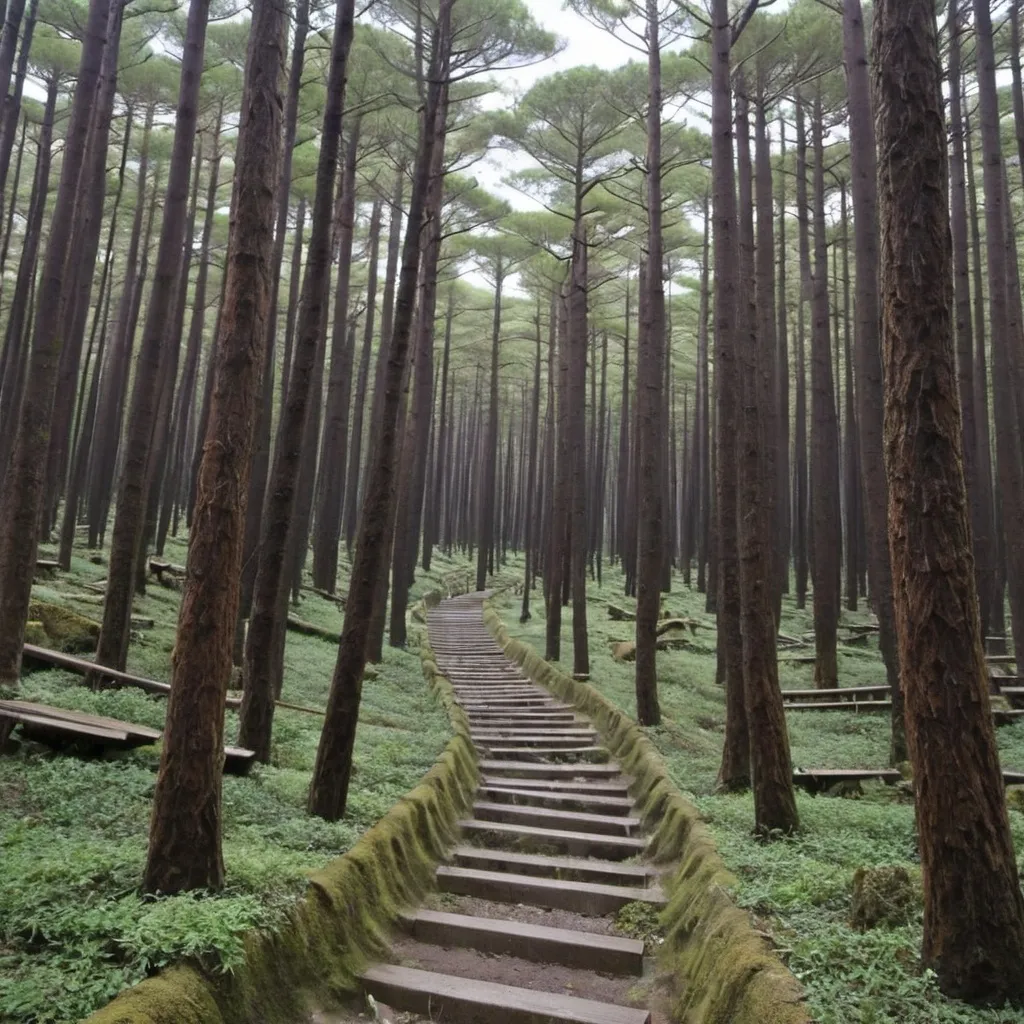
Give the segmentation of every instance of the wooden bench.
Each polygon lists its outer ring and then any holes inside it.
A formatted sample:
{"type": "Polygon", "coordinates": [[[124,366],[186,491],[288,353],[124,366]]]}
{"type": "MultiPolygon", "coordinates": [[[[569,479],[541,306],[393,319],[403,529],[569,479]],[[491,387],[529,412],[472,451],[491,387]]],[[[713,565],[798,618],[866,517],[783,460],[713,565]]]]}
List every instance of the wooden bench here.
{"type": "MultiPolygon", "coordinates": [[[[158,742],[162,735],[161,731],[150,727],[111,718],[25,701],[1,700],[0,705],[0,720],[7,720],[21,725],[22,732],[26,737],[50,744],[71,740],[84,741],[94,747],[129,749],[158,742]]],[[[236,775],[247,775],[255,761],[254,750],[226,745],[224,771],[236,775]]]]}
{"type": "Polygon", "coordinates": [[[52,574],[56,572],[60,569],[60,565],[58,561],[49,559],[40,559],[36,559],[36,571],[40,573],[52,574]]]}
{"type": "Polygon", "coordinates": [[[156,576],[160,584],[165,584],[164,576],[165,574],[177,581],[183,580],[186,574],[186,568],[169,562],[151,558],[148,564],[150,573],[156,576]]]}
{"type": "Polygon", "coordinates": [[[844,782],[857,782],[878,780],[888,785],[894,785],[903,778],[897,769],[798,769],[793,772],[793,784],[813,794],[824,792],[832,786],[844,782]]]}
{"type": "Polygon", "coordinates": [[[808,701],[783,703],[784,710],[851,711],[855,712],[870,711],[884,711],[892,708],[892,702],[887,700],[879,701],[866,700],[864,701],[848,701],[830,702],[808,701]]]}
{"type": "Polygon", "coordinates": [[[890,694],[890,687],[886,684],[869,684],[861,686],[830,688],[798,689],[783,689],[782,693],[784,700],[793,701],[822,701],[878,699],[888,698],[890,694]]]}

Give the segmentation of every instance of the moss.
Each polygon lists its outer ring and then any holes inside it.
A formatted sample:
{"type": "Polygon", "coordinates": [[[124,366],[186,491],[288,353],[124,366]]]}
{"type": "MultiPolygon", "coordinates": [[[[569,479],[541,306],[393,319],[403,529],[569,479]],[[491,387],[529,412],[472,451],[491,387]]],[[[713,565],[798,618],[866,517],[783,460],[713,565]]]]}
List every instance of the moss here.
{"type": "Polygon", "coordinates": [[[46,646],[49,642],[49,638],[41,621],[35,620],[29,620],[26,625],[25,636],[25,642],[31,644],[38,646],[46,646]]]}
{"type": "Polygon", "coordinates": [[[434,884],[434,870],[456,838],[458,822],[471,805],[479,774],[467,719],[428,647],[420,648],[425,679],[449,715],[454,734],[443,753],[419,783],[346,854],[311,876],[307,895],[289,913],[287,924],[272,934],[254,932],[247,934],[245,964],[231,975],[216,974],[194,964],[178,965],[128,990],[88,1019],[91,1024],[238,1024],[303,1019],[310,1004],[330,1005],[356,993],[362,969],[386,952],[390,933],[405,908],[418,904],[434,884]]]}
{"type": "Polygon", "coordinates": [[[862,931],[881,926],[896,927],[909,923],[916,910],[916,899],[915,890],[908,871],[903,866],[882,866],[873,868],[858,868],[854,874],[851,905],[851,926],[862,931]]]}
{"type": "MultiPolygon", "coordinates": [[[[94,651],[99,638],[100,624],[63,606],[37,601],[32,601],[29,608],[29,622],[39,624],[43,634],[41,638],[29,641],[54,648],[67,653],[88,653],[94,651]]],[[[39,631],[34,631],[33,635],[39,638],[39,631]]]]}
{"type": "Polygon", "coordinates": [[[529,646],[511,637],[489,602],[484,607],[484,622],[509,657],[521,666],[531,678],[590,717],[609,750],[632,780],[631,791],[650,836],[647,855],[652,862],[665,866],[663,882],[668,902],[660,917],[665,940],[661,947],[661,958],[674,986],[673,1018],[688,1024],[810,1024],[800,985],[775,954],[765,937],[754,929],[748,915],[734,904],[728,891],[734,883],[696,809],[670,779],[660,754],[638,725],[590,685],[578,682],[549,665],[529,646]]]}

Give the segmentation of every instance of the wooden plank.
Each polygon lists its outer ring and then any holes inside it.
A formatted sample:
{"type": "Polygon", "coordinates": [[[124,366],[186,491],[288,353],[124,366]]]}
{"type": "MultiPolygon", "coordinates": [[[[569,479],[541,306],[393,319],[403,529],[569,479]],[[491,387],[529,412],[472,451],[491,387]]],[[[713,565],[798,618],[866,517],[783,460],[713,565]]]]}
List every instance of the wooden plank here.
{"type": "Polygon", "coordinates": [[[644,888],[532,876],[506,872],[442,866],[437,869],[437,879],[441,891],[504,903],[519,903],[551,909],[568,910],[590,916],[603,916],[617,911],[630,902],[641,902],[659,905],[664,903],[664,895],[659,887],[644,888]]]}
{"type": "Polygon", "coordinates": [[[417,940],[447,947],[467,947],[492,955],[507,955],[542,963],[555,963],[570,967],[615,974],[642,975],[644,944],[638,940],[531,924],[513,920],[502,920],[426,910],[420,910],[406,920],[406,926],[417,940]]]}
{"type": "Polygon", "coordinates": [[[903,778],[898,770],[885,768],[887,769],[798,769],[793,772],[793,783],[812,793],[823,792],[831,786],[843,782],[856,782],[878,780],[890,785],[900,782],[903,778]]]}
{"type": "Polygon", "coordinates": [[[473,803],[473,812],[476,819],[535,825],[542,827],[592,833],[629,836],[640,830],[641,822],[639,818],[608,814],[600,814],[478,800],[473,803]]]}
{"type": "Polygon", "coordinates": [[[544,779],[516,777],[502,777],[494,775],[484,775],[480,780],[481,787],[512,789],[522,788],[530,792],[554,792],[613,795],[624,797],[628,794],[628,785],[625,780],[611,781],[596,779],[583,781],[560,779],[544,779]]]}
{"type": "Polygon", "coordinates": [[[600,764],[533,764],[514,761],[504,761],[500,759],[482,759],[478,766],[481,772],[499,772],[525,778],[567,779],[582,778],[614,778],[621,775],[621,769],[617,763],[611,762],[600,764]]]}
{"type": "Polygon", "coordinates": [[[785,689],[781,691],[784,700],[832,700],[849,698],[854,699],[858,696],[884,696],[890,694],[890,687],[885,684],[870,684],[861,686],[843,686],[836,688],[816,689],[785,689]]]}
{"type": "Polygon", "coordinates": [[[605,814],[618,815],[628,815],[635,809],[634,801],[629,796],[617,796],[568,792],[554,792],[549,790],[502,786],[481,785],[478,790],[478,796],[490,803],[507,802],[537,806],[578,810],[582,808],[605,814]]]}
{"type": "Polygon", "coordinates": [[[646,848],[646,840],[636,837],[617,836],[546,828],[495,821],[469,819],[459,822],[460,827],[465,833],[491,835],[506,841],[518,842],[527,846],[531,845],[554,849],[575,856],[587,856],[596,855],[608,859],[627,859],[642,854],[646,848]]]}
{"type": "Polygon", "coordinates": [[[458,846],[451,853],[452,866],[471,867],[483,870],[499,871],[553,878],[572,879],[639,888],[645,888],[659,876],[655,868],[646,865],[602,860],[598,859],[523,853],[472,846],[458,846]]]}
{"type": "Polygon", "coordinates": [[[115,732],[125,732],[130,737],[135,737],[147,743],[156,742],[161,736],[160,730],[108,717],[54,707],[27,701],[10,701],[0,700],[0,713],[6,713],[10,711],[19,711],[59,720],[109,729],[115,732]]]}
{"type": "Polygon", "coordinates": [[[891,701],[867,701],[813,702],[783,703],[784,710],[817,710],[821,711],[828,710],[851,711],[855,712],[862,711],[883,711],[891,708],[891,701]]]}
{"type": "Polygon", "coordinates": [[[6,710],[0,716],[28,727],[31,733],[64,734],[83,737],[111,744],[126,744],[129,740],[129,734],[123,730],[118,730],[18,711],[6,710]]]}

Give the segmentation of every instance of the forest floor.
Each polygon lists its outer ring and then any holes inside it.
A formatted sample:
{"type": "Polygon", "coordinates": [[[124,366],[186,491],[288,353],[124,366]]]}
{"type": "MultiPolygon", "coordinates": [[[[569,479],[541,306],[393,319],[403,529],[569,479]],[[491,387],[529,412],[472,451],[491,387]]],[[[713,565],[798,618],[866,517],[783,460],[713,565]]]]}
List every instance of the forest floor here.
{"type": "MultiPolygon", "coordinates": [[[[918,960],[921,938],[920,897],[916,918],[907,926],[856,931],[850,925],[852,876],[857,868],[903,864],[920,887],[913,804],[905,789],[866,782],[854,797],[797,795],[802,827],[797,836],[766,844],[752,837],[753,808],[751,795],[719,795],[714,792],[724,733],[724,692],[715,682],[715,618],[704,613],[704,597],[675,578],[663,605],[667,613],[703,622],[687,650],[660,652],[658,658],[662,725],[648,730],[677,785],[694,799],[737,881],[734,896],[771,933],[780,954],[805,987],[811,1011],[819,1024],[1024,1024],[1024,1011],[976,1009],[944,998],[918,960]]],[[[803,711],[787,714],[794,768],[882,768],[888,765],[889,714],[803,711]]],[[[611,642],[632,639],[633,623],[610,620],[608,605],[635,610],[635,602],[624,598],[621,573],[607,569],[602,587],[591,581],[587,590],[592,685],[635,717],[634,667],[611,658],[611,642]]],[[[868,647],[840,648],[840,685],[885,683],[885,674],[875,641],[868,647]]],[[[521,597],[504,591],[495,603],[510,632],[544,652],[543,603],[535,596],[532,621],[519,624],[521,597]]],[[[997,729],[1002,762],[1006,769],[1024,770],[1024,722],[997,729]]],[[[787,658],[814,653],[812,647],[780,652],[780,677],[783,688],[812,688],[814,667],[787,663],[787,658]]],[[[786,598],[780,632],[797,637],[813,629],[810,606],[803,612],[786,598]]],[[[1010,814],[1019,863],[1024,857],[1024,814],[1014,808],[1010,814]]],[[[571,611],[563,618],[563,667],[572,671],[571,611]]],[[[843,612],[843,624],[867,623],[869,614],[843,612]]]]}
{"type": "MultiPolygon", "coordinates": [[[[449,723],[424,683],[418,653],[387,648],[377,676],[365,684],[348,812],[338,824],[305,815],[305,799],[323,719],[316,715],[277,709],[272,763],[254,767],[248,777],[225,776],[223,794],[226,887],[220,894],[146,900],[139,893],[159,749],[155,746],[100,757],[76,758],[30,742],[0,760],[0,1022],[76,1022],[160,966],[189,955],[228,970],[242,957],[242,934],[250,927],[272,928],[304,890],[307,875],[344,852],[422,777],[449,740],[449,723]]],[[[94,692],[80,685],[81,677],[55,670],[26,673],[16,697],[162,728],[166,702],[129,689],[94,692]]],[[[151,579],[147,594],[135,602],[134,614],[155,624],[132,635],[128,671],[168,680],[180,593],[151,579]]],[[[324,708],[337,652],[336,644],[289,630],[283,700],[324,708]]],[[[104,578],[105,568],[77,551],[71,570],[35,586],[35,599],[60,603],[92,619],[99,618],[101,597],[85,587],[104,578]]],[[[335,603],[305,592],[297,616],[333,631],[340,631],[342,616],[335,603]]],[[[439,558],[430,574],[418,574],[414,599],[465,565],[439,558]]],[[[228,710],[225,741],[233,743],[238,727],[237,712],[228,710]]],[[[184,563],[185,544],[171,542],[166,553],[171,562],[184,563]]],[[[345,591],[348,567],[343,565],[339,591],[345,591]]]]}

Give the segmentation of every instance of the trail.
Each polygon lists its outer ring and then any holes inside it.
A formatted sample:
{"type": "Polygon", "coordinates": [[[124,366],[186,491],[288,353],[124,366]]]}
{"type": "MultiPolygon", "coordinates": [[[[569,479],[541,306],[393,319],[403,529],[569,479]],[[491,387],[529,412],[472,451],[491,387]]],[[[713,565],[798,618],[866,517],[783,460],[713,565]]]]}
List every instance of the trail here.
{"type": "Polygon", "coordinates": [[[587,719],[527,679],[506,658],[482,623],[482,594],[447,600],[428,616],[430,643],[469,718],[482,772],[471,819],[461,822],[461,841],[437,872],[439,909],[421,909],[409,917],[405,932],[393,942],[393,963],[375,966],[364,974],[365,987],[381,1004],[436,1020],[486,1024],[537,1024],[542,1021],[578,1024],[661,1024],[667,1017],[635,1005],[648,999],[643,942],[615,933],[614,915],[632,902],[658,907],[664,901],[654,870],[641,862],[646,845],[625,778],[587,719]]]}

